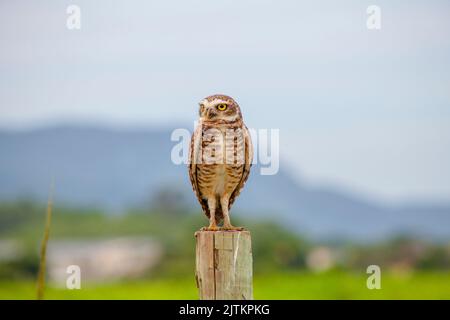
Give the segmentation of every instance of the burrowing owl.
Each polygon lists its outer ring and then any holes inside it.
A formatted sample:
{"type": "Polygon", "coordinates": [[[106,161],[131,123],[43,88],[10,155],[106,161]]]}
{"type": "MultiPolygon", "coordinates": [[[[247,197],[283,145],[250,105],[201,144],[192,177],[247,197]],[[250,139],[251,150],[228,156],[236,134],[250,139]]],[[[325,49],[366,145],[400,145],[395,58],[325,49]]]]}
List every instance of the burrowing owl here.
{"type": "Polygon", "coordinates": [[[241,191],[249,175],[253,157],[253,149],[250,134],[243,121],[240,107],[231,97],[224,95],[213,95],[203,99],[200,103],[199,113],[200,119],[191,139],[189,173],[193,189],[202,207],[203,211],[210,221],[209,226],[203,230],[215,231],[220,229],[229,230],[238,230],[242,229],[231,225],[229,213],[231,206],[241,191]],[[223,227],[219,229],[218,225],[223,219],[223,227]]]}

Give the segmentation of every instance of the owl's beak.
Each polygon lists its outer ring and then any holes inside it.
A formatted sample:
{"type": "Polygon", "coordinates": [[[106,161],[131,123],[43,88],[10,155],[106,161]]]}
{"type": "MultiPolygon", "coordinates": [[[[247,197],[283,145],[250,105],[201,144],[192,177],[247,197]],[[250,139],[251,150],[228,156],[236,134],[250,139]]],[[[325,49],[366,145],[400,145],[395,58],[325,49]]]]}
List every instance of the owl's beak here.
{"type": "Polygon", "coordinates": [[[209,107],[206,111],[206,116],[209,120],[210,119],[214,118],[217,114],[214,109],[210,108],[209,107]]]}

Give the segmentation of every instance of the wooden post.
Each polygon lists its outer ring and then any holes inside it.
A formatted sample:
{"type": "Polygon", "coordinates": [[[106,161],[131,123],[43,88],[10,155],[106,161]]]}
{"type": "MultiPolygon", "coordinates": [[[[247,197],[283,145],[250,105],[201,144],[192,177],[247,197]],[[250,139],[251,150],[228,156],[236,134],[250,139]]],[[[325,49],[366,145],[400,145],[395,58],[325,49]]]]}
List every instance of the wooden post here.
{"type": "Polygon", "coordinates": [[[253,300],[251,235],[249,231],[198,231],[195,233],[196,241],[196,276],[197,286],[199,290],[199,296],[201,300],[253,300]]]}

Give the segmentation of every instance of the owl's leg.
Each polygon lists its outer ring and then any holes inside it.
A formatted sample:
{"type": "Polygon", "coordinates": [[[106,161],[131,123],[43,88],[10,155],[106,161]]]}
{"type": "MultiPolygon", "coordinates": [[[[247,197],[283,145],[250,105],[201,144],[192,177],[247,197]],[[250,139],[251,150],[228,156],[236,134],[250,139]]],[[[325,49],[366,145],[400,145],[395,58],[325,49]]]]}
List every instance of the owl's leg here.
{"type": "Polygon", "coordinates": [[[243,230],[243,228],[241,227],[235,227],[231,224],[230,220],[229,211],[229,196],[227,195],[223,195],[220,200],[221,204],[222,211],[223,213],[224,221],[222,229],[225,230],[243,230]]]}
{"type": "Polygon", "coordinates": [[[214,196],[208,198],[208,206],[210,214],[210,223],[208,227],[204,228],[203,229],[207,231],[215,231],[219,230],[219,226],[218,228],[215,217],[216,205],[216,199],[214,196]]]}

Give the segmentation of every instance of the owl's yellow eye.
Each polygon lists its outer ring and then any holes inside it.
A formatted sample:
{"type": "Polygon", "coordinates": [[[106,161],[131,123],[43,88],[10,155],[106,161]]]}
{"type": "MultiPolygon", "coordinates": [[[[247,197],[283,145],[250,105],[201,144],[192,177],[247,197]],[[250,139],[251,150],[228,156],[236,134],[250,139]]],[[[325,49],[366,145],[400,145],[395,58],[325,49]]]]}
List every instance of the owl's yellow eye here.
{"type": "Polygon", "coordinates": [[[219,104],[218,106],[217,104],[217,109],[220,111],[225,111],[227,109],[227,105],[225,104],[219,104]]]}

